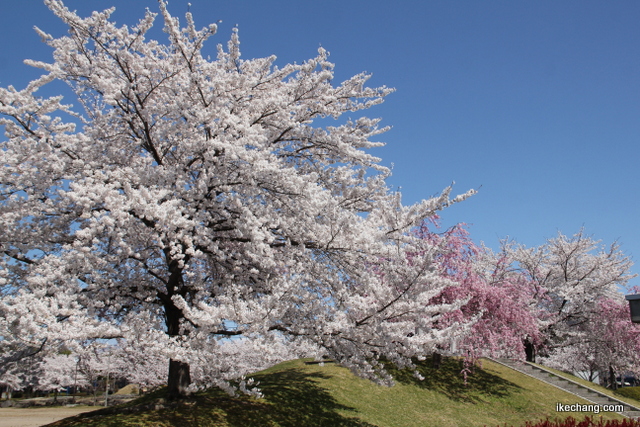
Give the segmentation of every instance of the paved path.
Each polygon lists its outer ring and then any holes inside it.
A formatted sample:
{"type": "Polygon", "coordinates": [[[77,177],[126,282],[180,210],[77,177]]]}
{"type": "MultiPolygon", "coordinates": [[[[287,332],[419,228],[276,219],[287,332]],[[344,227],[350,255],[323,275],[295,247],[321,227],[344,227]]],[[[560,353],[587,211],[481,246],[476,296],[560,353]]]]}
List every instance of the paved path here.
{"type": "Polygon", "coordinates": [[[37,408],[33,407],[29,408],[0,408],[0,427],[37,427],[57,421],[64,418],[76,415],[83,412],[87,412],[92,410],[101,409],[101,407],[76,406],[78,407],[47,407],[37,408]]]}
{"type": "Polygon", "coordinates": [[[618,413],[626,417],[633,418],[640,417],[640,409],[586,386],[568,379],[561,377],[539,365],[534,365],[527,362],[523,362],[506,359],[492,359],[492,360],[549,384],[580,397],[595,404],[602,405],[623,405],[625,410],[618,413]]]}

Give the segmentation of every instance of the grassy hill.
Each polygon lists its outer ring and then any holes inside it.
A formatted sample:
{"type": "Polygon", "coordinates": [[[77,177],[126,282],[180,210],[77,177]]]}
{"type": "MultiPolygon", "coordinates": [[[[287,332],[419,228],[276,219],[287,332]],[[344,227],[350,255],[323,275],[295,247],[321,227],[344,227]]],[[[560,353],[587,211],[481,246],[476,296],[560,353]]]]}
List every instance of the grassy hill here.
{"type": "MultiPolygon", "coordinates": [[[[148,395],[128,404],[66,419],[49,425],[58,427],[85,426],[142,426],[146,427],[201,426],[242,427],[253,426],[308,427],[412,427],[458,427],[518,425],[547,417],[572,416],[582,418],[591,413],[556,413],[556,403],[587,403],[577,397],[486,360],[465,383],[460,373],[463,364],[458,359],[444,359],[442,367],[436,371],[428,361],[419,367],[425,381],[416,380],[408,371],[395,372],[397,384],[390,388],[379,386],[355,376],[346,369],[331,363],[322,365],[298,360],[283,363],[254,375],[265,396],[262,400],[244,396],[232,398],[220,390],[211,390],[197,394],[187,401],[175,403],[163,401],[161,392],[148,395]]],[[[620,418],[617,414],[601,414],[604,419],[620,418]]]]}

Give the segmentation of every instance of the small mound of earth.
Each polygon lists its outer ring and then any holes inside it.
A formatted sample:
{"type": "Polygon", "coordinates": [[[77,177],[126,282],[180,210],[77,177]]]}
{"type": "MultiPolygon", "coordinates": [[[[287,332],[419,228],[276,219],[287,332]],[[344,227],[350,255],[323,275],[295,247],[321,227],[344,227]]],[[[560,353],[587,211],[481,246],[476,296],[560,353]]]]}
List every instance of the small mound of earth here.
{"type": "Polygon", "coordinates": [[[135,384],[128,384],[116,392],[115,395],[135,395],[139,394],[139,385],[135,384]]]}

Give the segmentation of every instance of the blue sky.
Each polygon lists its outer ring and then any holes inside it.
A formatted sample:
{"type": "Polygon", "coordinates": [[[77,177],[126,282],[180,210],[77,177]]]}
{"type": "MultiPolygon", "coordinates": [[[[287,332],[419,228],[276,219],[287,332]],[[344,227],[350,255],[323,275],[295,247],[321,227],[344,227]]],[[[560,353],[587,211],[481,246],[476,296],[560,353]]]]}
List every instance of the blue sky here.
{"type": "MultiPolygon", "coordinates": [[[[388,145],[373,152],[387,165],[394,164],[394,174],[389,183],[403,191],[405,203],[412,203],[437,193],[455,180],[454,193],[479,187],[479,194],[442,212],[443,225],[466,222],[474,239],[497,249],[500,239],[509,237],[531,247],[560,232],[571,235],[584,228],[586,233],[608,244],[617,239],[625,252],[639,262],[632,272],[640,273],[640,2],[634,1],[387,1],[373,0],[312,1],[189,0],[198,27],[220,20],[219,31],[206,47],[214,56],[216,43],[226,43],[233,27],[238,24],[244,58],[276,55],[280,64],[312,58],[320,45],[329,50],[339,82],[361,71],[374,73],[369,85],[396,87],[384,104],[366,112],[394,128],[380,138],[388,145]]],[[[39,0],[6,1],[0,1],[0,86],[13,85],[20,89],[40,73],[21,63],[24,58],[51,60],[50,50],[31,29],[35,25],[56,36],[67,31],[39,0]]],[[[154,0],[69,0],[64,3],[84,16],[93,10],[116,6],[113,18],[120,24],[134,24],[147,7],[158,11],[154,0]]],[[[181,18],[187,9],[187,0],[170,0],[170,13],[181,18]]],[[[640,286],[640,277],[630,283],[640,286]]]]}

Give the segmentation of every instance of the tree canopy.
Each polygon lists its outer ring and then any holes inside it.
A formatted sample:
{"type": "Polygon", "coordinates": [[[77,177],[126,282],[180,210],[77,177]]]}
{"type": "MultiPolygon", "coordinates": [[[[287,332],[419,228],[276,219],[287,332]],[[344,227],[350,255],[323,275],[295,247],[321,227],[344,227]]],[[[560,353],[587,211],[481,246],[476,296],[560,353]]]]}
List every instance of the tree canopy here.
{"type": "Polygon", "coordinates": [[[316,57],[299,64],[275,65],[275,58],[242,59],[237,30],[212,61],[202,53],[204,43],[216,32],[216,24],[198,30],[189,12],[184,28],[159,0],[167,43],[146,38],[158,15],[148,11],[135,27],[118,26],[109,19],[114,8],[82,18],[56,0],[44,2],[70,28],[67,36],[55,37],[36,29],[54,52],[54,62],[25,61],[45,72],[24,89],[0,88],[0,125],[4,126],[6,139],[0,142],[0,215],[1,345],[4,354],[20,346],[54,350],[62,345],[80,348],[98,340],[117,340],[120,347],[134,346],[169,361],[169,391],[173,395],[185,394],[193,382],[225,383],[235,368],[229,352],[221,350],[220,340],[241,335],[267,353],[273,340],[303,344],[348,366],[361,375],[384,382],[390,380],[379,360],[383,357],[401,366],[411,365],[411,357],[426,354],[460,324],[445,329],[432,327],[441,315],[456,308],[457,301],[435,306],[428,302],[452,281],[435,273],[431,260],[440,248],[408,232],[437,211],[472,194],[473,190],[451,200],[449,187],[438,196],[407,207],[385,182],[390,173],[369,150],[383,144],[373,140],[387,129],[379,126],[379,119],[343,117],[379,104],[392,89],[365,87],[369,76],[363,72],[335,86],[327,51],[320,48],[316,57]],[[55,80],[66,82],[75,93],[77,106],[63,104],[61,96],[39,98],[38,89],[55,80]],[[319,119],[334,119],[334,126],[317,124],[319,119]]]}

